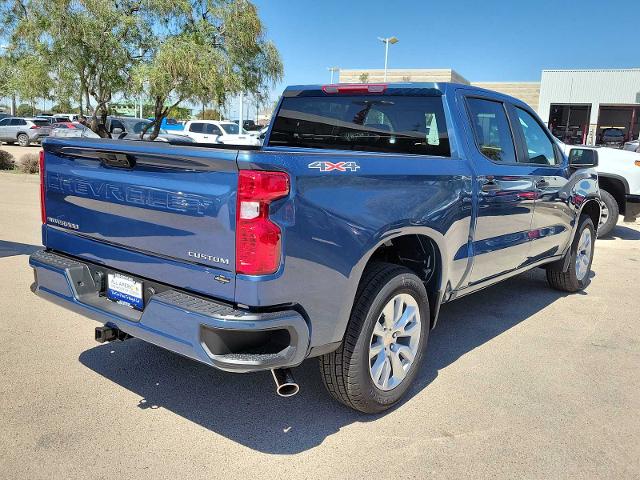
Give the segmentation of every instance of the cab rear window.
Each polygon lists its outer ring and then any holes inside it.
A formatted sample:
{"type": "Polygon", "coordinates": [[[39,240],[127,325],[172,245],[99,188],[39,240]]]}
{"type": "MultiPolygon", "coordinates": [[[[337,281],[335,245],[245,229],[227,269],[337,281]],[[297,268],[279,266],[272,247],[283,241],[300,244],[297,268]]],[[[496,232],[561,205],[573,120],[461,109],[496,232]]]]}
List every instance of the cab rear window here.
{"type": "Polygon", "coordinates": [[[269,146],[279,146],[368,151],[390,153],[403,153],[449,157],[450,148],[441,96],[342,95],[317,97],[285,97],[276,116],[269,140],[269,146]]]}

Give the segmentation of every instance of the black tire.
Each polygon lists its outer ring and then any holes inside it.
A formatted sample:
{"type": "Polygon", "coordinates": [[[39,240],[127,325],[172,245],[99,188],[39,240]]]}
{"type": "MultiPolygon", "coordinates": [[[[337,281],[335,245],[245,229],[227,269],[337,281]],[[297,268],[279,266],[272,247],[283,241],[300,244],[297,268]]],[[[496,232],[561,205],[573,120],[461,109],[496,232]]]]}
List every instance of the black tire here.
{"type": "Polygon", "coordinates": [[[429,304],[426,290],[422,281],[407,268],[397,265],[379,262],[373,264],[366,269],[356,297],[347,329],[341,347],[335,351],[320,357],[320,370],[323,381],[330,394],[338,401],[356,410],[366,413],[378,413],[390,408],[401,399],[417,375],[424,354],[430,327],[429,304]],[[390,390],[381,390],[374,382],[370,373],[369,347],[374,327],[380,317],[383,308],[395,296],[401,293],[409,294],[417,303],[420,315],[420,336],[416,355],[405,376],[397,386],[390,390]]]}
{"type": "Polygon", "coordinates": [[[587,286],[589,282],[596,236],[594,226],[591,218],[583,214],[580,218],[579,225],[571,245],[570,254],[569,267],[567,271],[562,271],[559,264],[547,268],[546,274],[549,285],[554,289],[570,293],[574,293],[583,289],[587,286]],[[582,234],[585,229],[589,229],[591,234],[590,251],[588,265],[586,273],[582,278],[578,278],[576,271],[576,261],[578,254],[578,247],[582,234]]]}
{"type": "Polygon", "coordinates": [[[607,217],[605,222],[599,225],[597,233],[597,237],[601,238],[610,234],[618,222],[619,216],[619,206],[615,198],[607,191],[602,189],[600,190],[601,198],[605,205],[607,210],[607,217]]]}
{"type": "Polygon", "coordinates": [[[27,134],[22,133],[17,136],[17,139],[18,143],[21,147],[25,147],[29,146],[30,142],[30,140],[27,134]]]}

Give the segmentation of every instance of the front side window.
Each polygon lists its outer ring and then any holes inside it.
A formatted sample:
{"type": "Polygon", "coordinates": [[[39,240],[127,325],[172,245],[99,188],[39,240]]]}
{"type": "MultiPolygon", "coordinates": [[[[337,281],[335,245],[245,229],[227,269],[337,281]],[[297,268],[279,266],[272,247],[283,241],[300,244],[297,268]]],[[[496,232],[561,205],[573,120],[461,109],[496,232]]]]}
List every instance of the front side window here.
{"type": "Polygon", "coordinates": [[[556,160],[555,152],[552,142],[549,137],[545,132],[543,128],[534,118],[534,117],[524,110],[516,108],[519,123],[523,133],[526,145],[527,155],[526,163],[549,165],[556,165],[556,160]]]}
{"type": "Polygon", "coordinates": [[[284,98],[275,120],[268,145],[324,149],[333,149],[440,156],[450,156],[449,142],[441,96],[377,95],[334,95],[328,96],[305,96],[284,98]]]}
{"type": "MultiPolygon", "coordinates": [[[[222,129],[227,133],[225,134],[231,134],[235,135],[240,133],[240,130],[238,125],[234,123],[225,123],[220,125],[222,129]]],[[[247,133],[243,131],[242,133],[247,133]]]]}
{"type": "Polygon", "coordinates": [[[495,162],[504,163],[516,163],[516,158],[515,149],[511,130],[503,103],[501,102],[477,98],[468,98],[467,100],[472,126],[477,144],[482,154],[489,159],[495,162]]]}
{"type": "Polygon", "coordinates": [[[10,122],[10,119],[2,119],[4,120],[0,120],[0,126],[8,126],[10,122]]]}

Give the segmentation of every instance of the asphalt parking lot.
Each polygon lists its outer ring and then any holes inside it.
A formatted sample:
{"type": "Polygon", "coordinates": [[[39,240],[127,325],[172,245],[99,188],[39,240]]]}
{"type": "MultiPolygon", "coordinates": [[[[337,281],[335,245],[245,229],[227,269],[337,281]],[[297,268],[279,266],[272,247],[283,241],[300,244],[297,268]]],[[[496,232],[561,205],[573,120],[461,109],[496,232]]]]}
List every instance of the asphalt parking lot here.
{"type": "Polygon", "coordinates": [[[95,323],[35,297],[29,289],[33,277],[26,258],[40,245],[38,176],[0,173],[0,406],[0,477],[5,478],[362,478],[369,476],[380,478],[639,478],[640,466],[640,224],[619,224],[611,238],[597,241],[592,282],[584,293],[566,296],[547,287],[542,270],[535,270],[443,307],[439,325],[431,335],[426,361],[408,400],[385,415],[365,416],[338,405],[324,392],[315,360],[305,363],[295,371],[302,392],[289,400],[276,397],[269,373],[235,375],[223,373],[137,340],[100,345],[93,341],[95,323]]]}

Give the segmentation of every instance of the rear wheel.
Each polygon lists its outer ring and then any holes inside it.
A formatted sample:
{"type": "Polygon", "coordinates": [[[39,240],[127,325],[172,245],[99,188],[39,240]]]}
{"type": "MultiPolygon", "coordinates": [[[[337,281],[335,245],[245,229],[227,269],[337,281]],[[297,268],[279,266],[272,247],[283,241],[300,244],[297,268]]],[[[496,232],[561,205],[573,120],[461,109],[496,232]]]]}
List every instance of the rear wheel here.
{"type": "Polygon", "coordinates": [[[376,263],[366,269],[359,289],[342,345],[339,349],[320,358],[320,369],[325,386],[333,397],[347,406],[366,413],[375,413],[388,409],[402,398],[417,374],[424,352],[428,336],[430,319],[427,292],[420,278],[404,267],[385,263],[376,263]]]}
{"type": "Polygon", "coordinates": [[[597,234],[598,237],[604,237],[610,233],[616,225],[619,217],[619,207],[617,202],[613,196],[607,191],[601,189],[601,199],[603,203],[597,234]]]}
{"type": "Polygon", "coordinates": [[[22,133],[17,136],[17,139],[18,143],[21,147],[25,147],[29,146],[30,142],[29,138],[27,134],[22,133]]]}
{"type": "Polygon", "coordinates": [[[571,246],[570,254],[569,267],[567,271],[563,271],[549,267],[546,274],[549,285],[558,290],[573,293],[583,289],[588,285],[589,281],[593,256],[596,235],[594,226],[590,217],[583,215],[580,219],[579,227],[571,246]]]}

